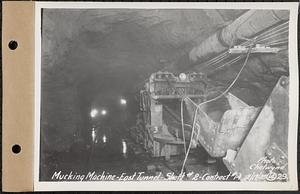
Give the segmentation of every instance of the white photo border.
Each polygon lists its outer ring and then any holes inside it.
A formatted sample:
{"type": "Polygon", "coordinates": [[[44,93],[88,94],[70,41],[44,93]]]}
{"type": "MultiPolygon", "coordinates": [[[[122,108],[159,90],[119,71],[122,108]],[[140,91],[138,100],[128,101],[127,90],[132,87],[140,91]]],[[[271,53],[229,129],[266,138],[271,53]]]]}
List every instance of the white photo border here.
{"type": "Polygon", "coordinates": [[[34,130],[35,134],[34,151],[34,191],[187,191],[210,190],[298,190],[297,167],[297,155],[298,101],[298,79],[297,28],[298,6],[298,2],[289,2],[269,3],[265,2],[241,3],[237,3],[217,2],[213,3],[193,2],[108,2],[35,2],[35,123],[34,130]],[[129,9],[278,9],[290,11],[289,34],[289,66],[290,70],[289,111],[288,155],[289,177],[289,182],[221,182],[179,181],[148,181],[130,181],[126,182],[114,181],[81,182],[77,181],[67,182],[39,182],[40,148],[40,124],[41,68],[41,11],[43,8],[54,9],[106,9],[110,8],[129,9]]]}

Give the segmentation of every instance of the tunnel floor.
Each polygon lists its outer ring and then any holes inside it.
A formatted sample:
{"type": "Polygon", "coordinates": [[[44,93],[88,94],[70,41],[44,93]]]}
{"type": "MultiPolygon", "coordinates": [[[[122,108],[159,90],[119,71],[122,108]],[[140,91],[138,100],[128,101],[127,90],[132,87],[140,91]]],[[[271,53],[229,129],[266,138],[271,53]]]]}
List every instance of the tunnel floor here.
{"type": "MultiPolygon", "coordinates": [[[[142,145],[136,143],[123,133],[117,133],[105,134],[101,133],[100,137],[96,138],[87,146],[74,146],[67,152],[54,152],[42,155],[42,161],[40,177],[41,181],[55,181],[53,178],[54,174],[61,171],[61,174],[72,174],[72,175],[93,173],[98,174],[111,174],[120,175],[124,172],[124,175],[132,175],[135,173],[142,173],[147,176],[154,176],[161,173],[165,181],[168,177],[168,174],[179,175],[181,170],[185,155],[184,154],[172,156],[168,161],[163,157],[153,157],[142,148],[142,145]],[[126,147],[124,151],[124,146],[126,147]]],[[[220,175],[224,175],[228,174],[228,171],[222,162],[218,160],[214,163],[209,164],[207,161],[208,155],[203,148],[198,148],[193,150],[192,150],[188,157],[185,167],[185,172],[190,172],[213,175],[217,173],[220,175]]],[[[188,180],[186,176],[184,180],[188,180]]]]}

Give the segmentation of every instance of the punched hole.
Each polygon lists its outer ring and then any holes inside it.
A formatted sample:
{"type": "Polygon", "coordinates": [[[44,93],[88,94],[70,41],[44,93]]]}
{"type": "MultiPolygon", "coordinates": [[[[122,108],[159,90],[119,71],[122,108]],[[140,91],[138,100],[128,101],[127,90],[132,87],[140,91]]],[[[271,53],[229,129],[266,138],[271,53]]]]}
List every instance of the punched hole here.
{"type": "Polygon", "coordinates": [[[16,154],[20,153],[21,151],[21,146],[17,144],[16,144],[12,146],[12,152],[16,154]]]}
{"type": "Polygon", "coordinates": [[[11,40],[8,45],[8,46],[11,50],[15,50],[18,46],[18,45],[17,41],[13,40],[11,40]]]}

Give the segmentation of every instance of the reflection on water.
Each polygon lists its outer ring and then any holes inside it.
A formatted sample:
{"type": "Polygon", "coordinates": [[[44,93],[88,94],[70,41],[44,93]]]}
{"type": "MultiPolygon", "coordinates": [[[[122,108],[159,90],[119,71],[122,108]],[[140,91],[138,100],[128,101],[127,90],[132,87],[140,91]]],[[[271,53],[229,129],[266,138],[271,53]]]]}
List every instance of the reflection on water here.
{"type": "Polygon", "coordinates": [[[103,162],[120,162],[120,160],[124,159],[126,160],[132,158],[131,154],[129,154],[130,146],[129,148],[127,140],[128,141],[123,133],[119,132],[122,131],[117,129],[111,128],[103,128],[99,126],[93,126],[90,131],[91,140],[90,141],[91,150],[90,158],[93,158],[94,161],[103,162]]]}
{"type": "Polygon", "coordinates": [[[127,144],[125,140],[123,138],[122,141],[122,153],[125,158],[127,158],[127,144]]]}
{"type": "Polygon", "coordinates": [[[124,139],[122,141],[122,153],[125,154],[127,153],[127,145],[124,139]]]}
{"type": "Polygon", "coordinates": [[[92,141],[95,142],[96,138],[96,133],[95,128],[92,128],[92,141]]]}
{"type": "MultiPolygon", "coordinates": [[[[112,128],[102,130],[101,128],[93,127],[89,129],[89,142],[88,146],[83,144],[74,147],[70,152],[54,153],[45,158],[44,157],[43,174],[41,174],[42,180],[50,180],[55,171],[60,171],[67,173],[72,171],[73,172],[85,174],[94,171],[97,173],[107,172],[111,174],[121,174],[123,173],[132,174],[136,172],[144,172],[147,174],[152,175],[157,171],[165,173],[172,171],[176,172],[181,169],[182,163],[184,156],[175,156],[169,164],[164,159],[158,158],[153,158],[148,154],[143,152],[143,148],[133,142],[130,138],[126,138],[124,134],[112,128]]],[[[190,161],[189,165],[196,161],[194,168],[202,172],[212,170],[208,173],[213,174],[217,171],[220,173],[225,174],[229,172],[223,172],[225,168],[223,164],[219,163],[211,164],[204,164],[206,153],[203,148],[203,152],[196,153],[189,156],[190,161]]]]}
{"type": "Polygon", "coordinates": [[[106,143],[107,142],[107,138],[105,134],[104,134],[102,138],[103,143],[106,143]]]}

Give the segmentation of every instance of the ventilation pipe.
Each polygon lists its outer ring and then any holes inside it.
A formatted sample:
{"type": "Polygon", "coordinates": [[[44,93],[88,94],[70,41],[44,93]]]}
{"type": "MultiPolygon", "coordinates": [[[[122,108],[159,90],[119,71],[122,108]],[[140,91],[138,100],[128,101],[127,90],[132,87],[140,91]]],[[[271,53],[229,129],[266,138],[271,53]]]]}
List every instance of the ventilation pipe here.
{"type": "Polygon", "coordinates": [[[191,63],[202,62],[208,58],[220,53],[226,50],[231,46],[238,40],[252,37],[266,29],[280,22],[285,21],[289,19],[289,11],[283,10],[250,10],[245,13],[230,24],[209,37],[198,45],[193,48],[189,53],[189,59],[191,63]]]}

